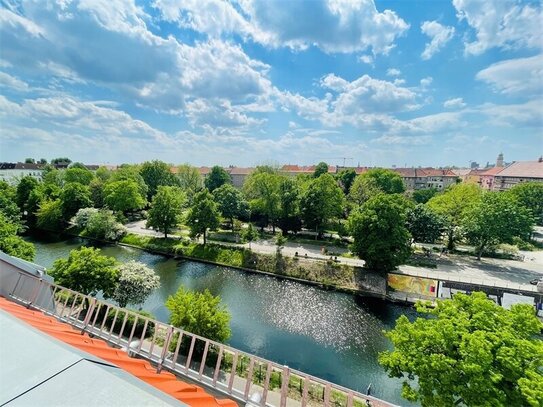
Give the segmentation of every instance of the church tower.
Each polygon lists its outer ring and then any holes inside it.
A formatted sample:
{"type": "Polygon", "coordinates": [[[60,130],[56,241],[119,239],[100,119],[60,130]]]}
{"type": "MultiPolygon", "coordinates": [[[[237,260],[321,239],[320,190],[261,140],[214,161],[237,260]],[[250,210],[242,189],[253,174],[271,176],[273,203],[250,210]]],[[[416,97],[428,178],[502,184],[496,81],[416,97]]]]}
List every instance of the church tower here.
{"type": "Polygon", "coordinates": [[[502,167],[504,166],[504,162],[503,153],[500,153],[497,158],[496,165],[496,167],[502,167]]]}

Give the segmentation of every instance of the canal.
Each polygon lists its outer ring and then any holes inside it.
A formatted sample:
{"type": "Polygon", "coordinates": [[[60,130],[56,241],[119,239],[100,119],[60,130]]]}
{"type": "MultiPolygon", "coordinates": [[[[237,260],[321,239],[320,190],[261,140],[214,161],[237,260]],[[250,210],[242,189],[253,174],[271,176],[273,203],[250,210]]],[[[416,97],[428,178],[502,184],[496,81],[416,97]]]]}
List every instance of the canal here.
{"type": "MultiPolygon", "coordinates": [[[[364,393],[371,382],[373,395],[400,405],[411,405],[401,398],[401,381],[389,378],[377,362],[378,353],[391,346],[381,331],[392,327],[399,316],[405,314],[412,319],[415,315],[415,310],[398,305],[381,302],[369,304],[352,295],[327,291],[310,286],[266,276],[190,261],[180,261],[128,247],[108,245],[100,247],[104,254],[116,258],[120,263],[132,260],[143,262],[155,270],[161,279],[161,287],[153,293],[143,305],[143,309],[152,313],[161,321],[168,321],[168,311],[163,305],[169,295],[175,293],[180,284],[192,290],[202,291],[207,288],[215,295],[220,295],[231,314],[231,324],[232,336],[228,343],[232,346],[364,393]]],[[[36,246],[36,263],[50,268],[56,258],[67,257],[70,250],[91,243],[78,238],[60,241],[41,237],[28,237],[36,246]]]]}

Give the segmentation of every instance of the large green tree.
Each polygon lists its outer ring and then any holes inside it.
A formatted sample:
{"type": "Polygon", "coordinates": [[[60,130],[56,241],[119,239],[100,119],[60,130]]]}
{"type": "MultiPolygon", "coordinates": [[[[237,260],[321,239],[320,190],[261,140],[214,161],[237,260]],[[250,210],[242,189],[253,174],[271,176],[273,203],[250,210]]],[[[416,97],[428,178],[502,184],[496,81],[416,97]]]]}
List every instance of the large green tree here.
{"type": "Polygon", "coordinates": [[[306,227],[314,229],[319,238],[324,228],[331,219],[340,217],[343,213],[344,199],[343,192],[332,175],[328,174],[324,174],[312,180],[311,180],[302,195],[300,204],[302,217],[306,227]]]}
{"type": "Polygon", "coordinates": [[[11,185],[4,181],[0,181],[0,212],[3,213],[7,220],[11,223],[22,226],[23,224],[22,219],[22,215],[21,211],[16,202],[17,191],[15,187],[11,185]]]}
{"type": "Polygon", "coordinates": [[[429,200],[427,204],[429,208],[443,217],[446,223],[447,241],[447,248],[450,250],[454,249],[455,243],[462,235],[462,225],[468,212],[480,201],[482,194],[482,190],[478,185],[470,184],[458,184],[450,187],[443,193],[435,196],[429,200]]]}
{"type": "MultiPolygon", "coordinates": [[[[39,184],[37,180],[30,176],[26,176],[21,179],[17,185],[16,194],[16,202],[22,213],[26,212],[28,215],[28,209],[29,209],[27,205],[29,197],[33,190],[37,188],[39,184]]],[[[26,216],[23,217],[26,218],[26,216]]]]}
{"type": "Polygon", "coordinates": [[[327,174],[328,172],[329,167],[327,163],[325,162],[319,162],[316,166],[313,175],[314,178],[317,178],[324,174],[327,174]]]}
{"type": "Polygon", "coordinates": [[[411,254],[410,242],[411,236],[406,226],[407,212],[411,204],[401,195],[397,194],[378,194],[370,199],[360,208],[352,212],[348,220],[348,227],[354,241],[350,249],[366,262],[366,268],[382,271],[388,271],[405,262],[411,254]]]}
{"type": "Polygon", "coordinates": [[[234,218],[247,218],[249,215],[249,205],[245,199],[241,191],[230,184],[225,184],[213,191],[213,195],[220,211],[223,217],[229,219],[232,230],[234,227],[234,218]]]}
{"type": "Polygon", "coordinates": [[[36,214],[37,218],[37,224],[38,228],[45,230],[54,231],[58,231],[62,229],[63,223],[63,215],[62,202],[60,199],[52,200],[47,199],[40,202],[39,208],[36,214]]]}
{"type": "Polygon", "coordinates": [[[282,177],[275,172],[261,171],[255,171],[247,178],[243,186],[243,191],[249,202],[251,210],[262,215],[265,219],[264,224],[271,224],[274,232],[276,224],[280,211],[280,185],[282,177]]]}
{"type": "Polygon", "coordinates": [[[222,167],[218,166],[213,166],[211,171],[206,177],[204,181],[205,186],[211,193],[216,189],[225,184],[232,183],[231,178],[229,174],[222,167]]]}
{"type": "Polygon", "coordinates": [[[185,194],[179,187],[165,186],[159,186],[157,191],[152,200],[151,207],[148,213],[147,227],[152,227],[156,230],[163,232],[165,237],[181,222],[181,218],[185,201],[185,194]]]}
{"type": "Polygon", "coordinates": [[[357,204],[360,205],[372,197],[379,193],[392,194],[397,194],[405,192],[405,187],[403,180],[399,174],[391,170],[385,169],[372,169],[356,177],[350,191],[350,199],[357,204]]]}
{"type": "Polygon", "coordinates": [[[418,204],[413,208],[408,211],[407,218],[407,227],[413,238],[416,242],[433,243],[442,236],[445,225],[445,223],[441,216],[434,212],[428,207],[422,204],[418,204]]]}
{"type": "Polygon", "coordinates": [[[182,164],[177,167],[176,175],[179,181],[181,187],[187,194],[191,196],[195,193],[199,191],[203,188],[203,182],[202,177],[198,169],[188,164],[182,164]]]}
{"type": "Polygon", "coordinates": [[[64,220],[68,221],[76,214],[79,209],[92,206],[91,192],[88,186],[76,182],[66,184],[61,194],[60,199],[62,203],[62,211],[64,220]]]}
{"type": "Polygon", "coordinates": [[[402,394],[404,398],[414,402],[419,401],[424,407],[475,406],[528,406],[539,407],[543,405],[543,342],[539,336],[543,326],[535,315],[533,305],[518,304],[507,310],[488,299],[484,293],[477,292],[470,295],[456,294],[452,300],[439,300],[434,307],[418,306],[418,311],[430,316],[425,318],[420,317],[411,323],[405,315],[399,318],[394,329],[386,334],[394,346],[394,350],[382,352],[379,359],[390,376],[404,379],[402,394]]]}
{"type": "Polygon", "coordinates": [[[279,198],[280,196],[278,218],[277,222],[283,233],[285,234],[291,231],[295,233],[301,230],[302,224],[300,214],[300,187],[294,178],[281,177],[279,183],[279,198]]]}
{"type": "Polygon", "coordinates": [[[518,199],[519,203],[531,211],[538,225],[543,225],[543,182],[525,182],[513,186],[508,192],[518,199]]]}
{"type": "Polygon", "coordinates": [[[230,320],[230,315],[225,306],[221,304],[221,298],[218,296],[213,296],[210,291],[206,289],[203,293],[186,290],[182,285],[175,295],[169,297],[165,304],[170,312],[169,322],[173,325],[191,333],[219,342],[225,342],[231,335],[229,324],[230,320]]]}
{"type": "Polygon", "coordinates": [[[144,207],[146,203],[145,196],[141,195],[138,185],[134,180],[124,180],[107,183],[104,189],[103,193],[104,197],[104,203],[111,209],[115,211],[123,212],[123,213],[136,211],[144,207]]]}
{"type": "Polygon", "coordinates": [[[355,179],[357,175],[354,169],[343,169],[339,171],[339,172],[336,176],[342,188],[345,195],[348,195],[350,191],[355,179]]]}
{"type": "Polygon", "coordinates": [[[483,195],[481,200],[468,211],[464,220],[464,229],[469,242],[475,245],[479,261],[484,250],[500,243],[512,243],[514,237],[518,237],[527,240],[531,234],[533,225],[533,218],[530,210],[519,204],[516,198],[512,195],[506,194],[499,192],[488,192],[483,195]]]}
{"type": "Polygon", "coordinates": [[[55,279],[55,283],[87,295],[96,295],[100,290],[106,298],[111,298],[116,286],[118,274],[118,270],[115,268],[116,262],[114,258],[102,255],[100,250],[92,247],[81,247],[80,249],[72,250],[67,259],[60,258],[55,261],[52,268],[49,270],[49,274],[55,279]]]}
{"type": "Polygon", "coordinates": [[[414,201],[419,204],[423,204],[427,202],[436,195],[437,195],[438,191],[436,188],[424,188],[426,189],[422,189],[414,191],[412,196],[414,201]]]}
{"type": "Polygon", "coordinates": [[[148,161],[143,163],[140,169],[140,173],[145,182],[148,187],[147,200],[151,201],[160,186],[179,186],[179,182],[171,170],[171,165],[158,160],[148,161]]]}
{"type": "Polygon", "coordinates": [[[85,167],[84,168],[76,167],[71,167],[64,172],[64,181],[67,183],[77,182],[84,185],[89,185],[94,178],[94,174],[85,167]]]}
{"type": "Polygon", "coordinates": [[[17,234],[21,232],[21,228],[20,224],[14,223],[9,219],[8,219],[4,213],[0,211],[0,250],[8,254],[25,260],[32,261],[35,255],[35,249],[33,244],[25,241],[17,234]]]}
{"type": "Polygon", "coordinates": [[[215,230],[219,225],[219,210],[216,203],[214,202],[213,197],[207,190],[203,190],[195,195],[193,201],[186,218],[186,222],[191,231],[191,235],[196,237],[202,235],[204,245],[206,244],[207,230],[215,230]]]}
{"type": "Polygon", "coordinates": [[[140,166],[124,164],[121,167],[114,171],[112,173],[107,182],[126,181],[134,181],[138,184],[138,188],[140,193],[142,197],[147,197],[148,191],[149,189],[144,179],[140,174],[140,166]]]}

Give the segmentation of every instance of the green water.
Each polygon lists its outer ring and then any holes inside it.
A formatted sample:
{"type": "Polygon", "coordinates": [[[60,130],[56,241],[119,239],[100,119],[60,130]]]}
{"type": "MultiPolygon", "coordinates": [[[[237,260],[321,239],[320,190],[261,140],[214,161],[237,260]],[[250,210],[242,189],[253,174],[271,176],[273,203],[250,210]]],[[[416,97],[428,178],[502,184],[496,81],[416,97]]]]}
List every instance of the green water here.
{"type": "MultiPolygon", "coordinates": [[[[120,262],[131,260],[141,261],[154,269],[161,276],[161,287],[152,294],[143,306],[145,310],[152,312],[158,320],[167,321],[169,312],[163,305],[168,296],[174,293],[180,285],[195,290],[209,289],[214,295],[220,295],[232,315],[231,324],[232,334],[229,345],[364,393],[371,382],[373,395],[397,404],[408,405],[400,396],[401,382],[388,377],[377,362],[377,354],[390,346],[382,331],[393,326],[395,320],[404,313],[413,318],[415,313],[412,309],[383,302],[369,304],[352,295],[332,292],[301,284],[271,277],[243,272],[228,268],[188,261],[179,261],[140,250],[119,246],[102,246],[104,254],[115,257],[120,262]]],[[[78,239],[56,241],[33,237],[28,239],[35,244],[37,252],[35,262],[49,268],[58,257],[67,257],[69,251],[89,242],[78,239]]]]}

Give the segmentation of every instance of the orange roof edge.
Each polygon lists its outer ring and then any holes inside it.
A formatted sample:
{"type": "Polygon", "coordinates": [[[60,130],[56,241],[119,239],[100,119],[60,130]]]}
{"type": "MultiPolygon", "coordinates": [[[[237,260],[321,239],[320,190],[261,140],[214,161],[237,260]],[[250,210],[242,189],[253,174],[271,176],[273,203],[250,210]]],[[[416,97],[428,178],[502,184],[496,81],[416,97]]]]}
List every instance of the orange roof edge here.
{"type": "Polygon", "coordinates": [[[0,308],[42,332],[69,345],[107,361],[113,364],[163,392],[192,407],[237,407],[237,402],[227,399],[217,399],[207,393],[201,387],[183,382],[171,373],[167,372],[156,373],[156,369],[148,362],[142,359],[131,358],[124,351],[109,346],[104,340],[90,337],[73,328],[69,325],[61,322],[38,311],[32,310],[0,297],[0,308]]]}

